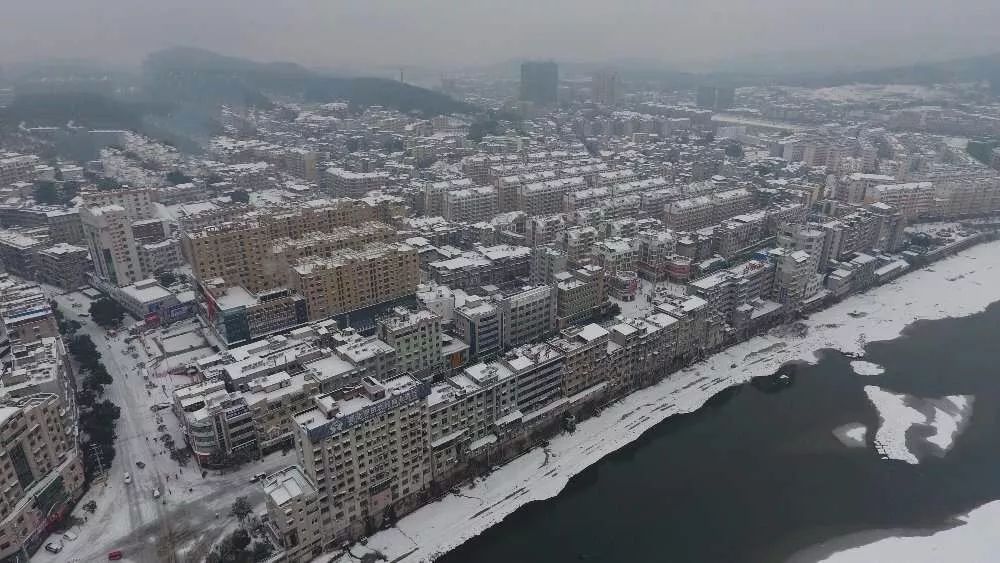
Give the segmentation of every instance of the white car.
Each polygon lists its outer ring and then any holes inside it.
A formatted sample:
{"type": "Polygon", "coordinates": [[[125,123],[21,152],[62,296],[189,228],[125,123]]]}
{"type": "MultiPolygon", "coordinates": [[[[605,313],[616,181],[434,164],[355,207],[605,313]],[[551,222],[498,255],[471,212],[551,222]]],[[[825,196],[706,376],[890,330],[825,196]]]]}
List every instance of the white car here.
{"type": "Polygon", "coordinates": [[[59,553],[63,548],[62,542],[49,542],[45,544],[45,550],[54,553],[59,553]]]}
{"type": "Polygon", "coordinates": [[[153,498],[155,499],[159,498],[161,494],[159,489],[158,488],[154,488],[152,494],[153,498]]]}
{"type": "Polygon", "coordinates": [[[75,541],[78,537],[79,536],[75,533],[70,531],[66,531],[62,536],[64,540],[71,541],[75,541]]]}
{"type": "Polygon", "coordinates": [[[124,476],[124,480],[125,484],[131,484],[132,482],[132,477],[130,473],[129,472],[125,472],[124,476]]]}

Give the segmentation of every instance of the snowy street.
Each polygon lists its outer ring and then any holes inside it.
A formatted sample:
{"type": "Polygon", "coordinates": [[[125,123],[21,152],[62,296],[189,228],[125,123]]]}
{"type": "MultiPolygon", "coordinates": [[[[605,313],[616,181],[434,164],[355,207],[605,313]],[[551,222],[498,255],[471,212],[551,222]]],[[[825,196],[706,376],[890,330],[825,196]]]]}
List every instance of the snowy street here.
{"type": "Polygon", "coordinates": [[[106,484],[95,483],[78,504],[73,514],[82,524],[72,529],[79,537],[73,541],[64,541],[64,549],[58,555],[39,550],[32,560],[58,562],[84,562],[105,560],[109,551],[122,550],[126,561],[141,562],[166,561],[173,562],[202,561],[214,542],[237,524],[228,514],[233,500],[243,494],[259,512],[264,503],[261,487],[250,483],[253,474],[273,471],[294,463],[294,456],[277,454],[221,475],[212,470],[203,478],[197,464],[191,459],[184,468],[171,459],[160,438],[168,432],[179,447],[184,443],[179,421],[169,408],[155,411],[151,407],[157,404],[170,404],[172,387],[190,382],[186,376],[165,374],[165,370],[149,377],[152,384],[147,387],[141,362],[151,366],[156,362],[147,356],[144,344],[133,340],[134,350],[126,341],[127,329],[112,337],[85,316],[90,301],[80,293],[53,295],[66,317],[81,322],[83,326],[77,333],[91,336],[102,356],[102,360],[115,381],[105,389],[105,395],[122,409],[117,425],[116,456],[108,471],[106,484]],[[93,515],[81,507],[93,499],[98,507],[93,515]],[[131,473],[132,483],[125,483],[125,472],[131,473]],[[162,494],[158,500],[153,498],[154,488],[162,494]]]}

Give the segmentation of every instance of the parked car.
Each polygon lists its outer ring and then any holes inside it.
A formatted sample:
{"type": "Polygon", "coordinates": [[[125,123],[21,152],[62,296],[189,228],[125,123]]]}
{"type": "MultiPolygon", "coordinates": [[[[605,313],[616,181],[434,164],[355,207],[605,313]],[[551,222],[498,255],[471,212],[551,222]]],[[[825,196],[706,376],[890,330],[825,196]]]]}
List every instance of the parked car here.
{"type": "Polygon", "coordinates": [[[266,473],[255,473],[251,479],[251,483],[255,483],[260,481],[264,479],[266,477],[266,473]]]}
{"type": "Polygon", "coordinates": [[[77,534],[71,531],[67,531],[62,536],[64,540],[70,541],[74,541],[78,538],[77,534]]]}
{"type": "Polygon", "coordinates": [[[45,544],[45,550],[51,553],[59,553],[63,548],[62,542],[49,542],[45,544]]]}
{"type": "Polygon", "coordinates": [[[123,557],[123,552],[120,550],[115,550],[108,553],[108,560],[121,560],[123,557]]]}

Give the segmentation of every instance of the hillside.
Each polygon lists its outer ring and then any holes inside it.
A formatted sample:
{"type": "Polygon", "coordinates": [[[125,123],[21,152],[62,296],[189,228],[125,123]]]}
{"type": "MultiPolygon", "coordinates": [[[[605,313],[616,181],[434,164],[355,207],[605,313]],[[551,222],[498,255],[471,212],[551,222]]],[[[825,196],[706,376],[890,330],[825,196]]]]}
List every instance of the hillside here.
{"type": "Polygon", "coordinates": [[[323,102],[339,99],[361,106],[377,105],[429,115],[474,112],[476,108],[437,92],[395,81],[377,78],[331,76],[312,71],[294,63],[262,63],[192,48],[173,48],[151,54],[144,63],[144,73],[149,91],[176,101],[198,101],[204,103],[234,103],[267,105],[267,94],[303,97],[310,101],[323,102]]]}

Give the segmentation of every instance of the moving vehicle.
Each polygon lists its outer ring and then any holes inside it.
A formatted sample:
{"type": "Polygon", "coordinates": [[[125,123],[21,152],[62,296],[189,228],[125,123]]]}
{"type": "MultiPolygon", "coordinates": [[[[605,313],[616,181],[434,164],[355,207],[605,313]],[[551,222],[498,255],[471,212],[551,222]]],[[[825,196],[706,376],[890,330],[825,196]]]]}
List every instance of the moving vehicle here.
{"type": "Polygon", "coordinates": [[[61,542],[55,541],[57,542],[49,542],[45,544],[45,550],[51,553],[59,553],[64,548],[61,542]]]}
{"type": "Polygon", "coordinates": [[[124,476],[124,480],[125,484],[131,484],[132,482],[132,477],[130,473],[125,471],[124,476]]]}
{"type": "Polygon", "coordinates": [[[161,496],[160,490],[158,488],[154,488],[152,492],[152,495],[155,500],[161,496]]]}
{"type": "Polygon", "coordinates": [[[120,550],[115,550],[108,553],[108,560],[121,560],[123,557],[123,552],[120,550]]]}

